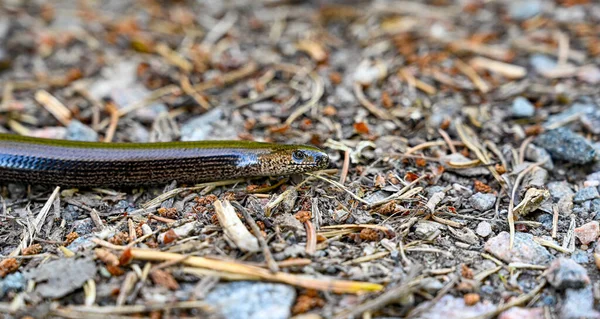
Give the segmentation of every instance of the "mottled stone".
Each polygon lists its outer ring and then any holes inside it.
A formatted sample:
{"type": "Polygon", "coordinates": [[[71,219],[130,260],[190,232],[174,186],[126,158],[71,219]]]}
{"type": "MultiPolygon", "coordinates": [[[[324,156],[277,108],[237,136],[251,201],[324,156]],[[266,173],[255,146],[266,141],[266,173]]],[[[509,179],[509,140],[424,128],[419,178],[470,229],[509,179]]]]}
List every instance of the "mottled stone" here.
{"type": "Polygon", "coordinates": [[[592,221],[578,227],[574,229],[575,235],[579,240],[582,244],[586,245],[596,240],[600,234],[600,225],[598,221],[592,221]]]}
{"type": "Polygon", "coordinates": [[[544,265],[551,261],[553,257],[545,248],[533,240],[533,236],[530,234],[519,232],[515,232],[514,245],[511,251],[509,248],[509,232],[503,231],[496,236],[489,239],[484,246],[485,250],[500,259],[508,263],[513,262],[521,262],[539,265],[544,265]]]}
{"type": "Polygon", "coordinates": [[[496,195],[492,194],[480,193],[476,193],[469,198],[469,202],[473,208],[474,209],[480,211],[486,211],[494,207],[494,205],[496,201],[496,195]]]}
{"type": "Polygon", "coordinates": [[[590,200],[600,198],[600,195],[596,187],[587,187],[581,189],[574,194],[573,201],[576,203],[581,203],[590,200]]]}
{"type": "Polygon", "coordinates": [[[8,274],[5,278],[0,281],[0,298],[4,296],[7,293],[12,291],[17,292],[22,291],[25,287],[27,282],[21,272],[15,272],[17,273],[8,274]]]}
{"type": "Polygon", "coordinates": [[[535,139],[535,143],[536,145],[545,149],[549,152],[553,159],[561,160],[577,164],[585,164],[594,160],[596,152],[592,145],[584,137],[573,132],[567,128],[560,128],[548,131],[542,134],[535,139]]]}
{"type": "Polygon", "coordinates": [[[575,193],[573,191],[570,184],[568,182],[564,181],[560,181],[556,182],[551,182],[547,184],[547,188],[549,191],[553,201],[556,202],[566,197],[573,197],[575,193]]]}
{"type": "Polygon", "coordinates": [[[98,141],[98,133],[88,126],[84,124],[77,120],[72,120],[69,124],[64,138],[68,140],[79,141],[98,141]]]}
{"type": "Polygon", "coordinates": [[[559,290],[563,290],[569,288],[574,288],[576,289],[586,287],[590,282],[586,269],[571,259],[564,258],[560,257],[552,262],[546,273],[546,277],[549,283],[555,288],[559,290]]]}

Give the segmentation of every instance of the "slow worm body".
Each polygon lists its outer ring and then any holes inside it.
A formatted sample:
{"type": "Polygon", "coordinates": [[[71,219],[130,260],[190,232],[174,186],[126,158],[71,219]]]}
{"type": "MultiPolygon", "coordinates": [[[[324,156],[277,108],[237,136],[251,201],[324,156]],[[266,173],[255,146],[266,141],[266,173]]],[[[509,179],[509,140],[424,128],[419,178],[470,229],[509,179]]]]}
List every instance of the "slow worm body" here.
{"type": "Polygon", "coordinates": [[[237,178],[287,175],[312,171],[325,168],[329,161],[327,154],[315,147],[300,145],[289,145],[240,141],[214,141],[147,143],[105,143],[58,140],[25,137],[8,134],[0,134],[0,181],[81,187],[100,186],[129,186],[167,183],[174,180],[185,183],[223,180],[237,178]]]}

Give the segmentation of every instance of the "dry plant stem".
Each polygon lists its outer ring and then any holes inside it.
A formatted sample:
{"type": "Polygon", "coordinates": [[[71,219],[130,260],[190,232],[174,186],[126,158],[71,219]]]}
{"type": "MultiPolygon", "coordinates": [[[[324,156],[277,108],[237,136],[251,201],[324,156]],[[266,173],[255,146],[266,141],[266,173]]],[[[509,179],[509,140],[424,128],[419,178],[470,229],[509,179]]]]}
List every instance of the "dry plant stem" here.
{"type": "Polygon", "coordinates": [[[413,265],[401,284],[390,289],[379,296],[354,307],[353,309],[344,311],[335,315],[333,318],[337,319],[354,318],[365,312],[377,310],[393,302],[410,293],[420,285],[421,280],[415,280],[415,279],[420,271],[420,266],[413,265]]]}
{"type": "Polygon", "coordinates": [[[527,74],[527,69],[521,66],[498,61],[482,57],[475,57],[468,62],[473,68],[478,69],[485,69],[494,73],[497,73],[510,79],[519,79],[525,77],[527,74]]]}
{"type": "Polygon", "coordinates": [[[320,100],[323,95],[324,91],[324,81],[315,71],[311,71],[309,75],[313,82],[313,90],[312,95],[310,100],[303,105],[299,106],[288,118],[285,123],[286,125],[290,125],[300,116],[305,113],[309,110],[316,105],[316,103],[320,100]]]}
{"type": "Polygon", "coordinates": [[[559,211],[557,203],[552,205],[553,213],[553,222],[551,238],[555,238],[557,237],[557,233],[559,214],[560,214],[559,211]]]}
{"type": "Polygon", "coordinates": [[[204,96],[198,92],[193,88],[189,79],[190,78],[182,74],[180,81],[181,88],[185,93],[193,98],[204,110],[208,110],[211,109],[211,106],[204,96]]]}
{"type": "Polygon", "coordinates": [[[106,109],[110,114],[110,119],[109,126],[107,129],[106,134],[104,140],[104,142],[110,143],[113,139],[117,128],[120,116],[116,107],[113,103],[109,103],[106,105],[106,109]]]}
{"type": "Polygon", "coordinates": [[[10,254],[11,258],[17,256],[21,253],[22,249],[26,248],[33,243],[33,239],[40,230],[43,225],[43,221],[45,220],[48,213],[55,200],[58,196],[60,191],[60,187],[56,187],[38,214],[35,220],[33,221],[34,223],[26,232],[26,234],[21,241],[20,245],[14,250],[10,254]]]}
{"type": "MultiPolygon", "coordinates": [[[[296,286],[311,289],[327,291],[331,291],[339,293],[356,293],[370,291],[379,291],[384,288],[381,285],[372,283],[319,278],[319,279],[279,272],[273,273],[268,270],[258,267],[235,262],[227,261],[214,260],[202,257],[192,256],[181,262],[187,266],[205,268],[228,273],[246,275],[259,277],[264,280],[285,283],[296,286]]],[[[170,253],[151,250],[132,248],[131,253],[133,259],[153,261],[162,261],[182,258],[180,254],[170,253]]]]}
{"type": "Polygon", "coordinates": [[[322,177],[322,176],[309,173],[306,174],[319,179],[320,179],[329,183],[343,190],[353,197],[355,199],[364,204],[368,204],[368,202],[354,194],[343,185],[335,181],[322,177]]]}
{"type": "Polygon", "coordinates": [[[440,129],[438,129],[438,132],[442,137],[447,144],[452,154],[458,153],[450,137],[444,130],[440,129]]]}
{"type": "Polygon", "coordinates": [[[111,314],[115,315],[122,314],[134,314],[153,311],[153,310],[174,309],[191,309],[195,308],[212,313],[214,310],[213,306],[209,305],[203,301],[183,301],[185,302],[169,303],[162,303],[139,305],[109,306],[71,306],[62,310],[76,311],[81,313],[102,314],[107,315],[111,314]]]}
{"type": "Polygon", "coordinates": [[[543,289],[547,282],[546,279],[542,279],[539,285],[532,290],[528,293],[513,299],[509,302],[498,307],[494,310],[490,312],[477,316],[469,318],[467,319],[483,319],[492,318],[496,316],[506,310],[511,308],[522,304],[528,301],[538,294],[543,289]]]}
{"type": "Polygon", "coordinates": [[[340,181],[339,183],[343,185],[344,184],[348,173],[350,162],[350,151],[348,150],[347,149],[344,153],[344,160],[341,173],[340,176],[340,181]]]}
{"type": "Polygon", "coordinates": [[[174,197],[183,192],[190,191],[190,192],[199,190],[203,189],[207,187],[215,187],[228,185],[235,184],[245,181],[245,179],[234,179],[236,180],[231,180],[216,182],[197,184],[196,186],[190,187],[176,188],[170,191],[166,192],[147,202],[141,205],[142,209],[148,209],[154,206],[159,205],[164,201],[174,197]]]}
{"type": "Polygon", "coordinates": [[[472,67],[465,63],[460,60],[456,59],[455,62],[457,69],[468,77],[478,89],[480,92],[485,93],[489,92],[490,88],[489,87],[485,82],[477,73],[472,67]]]}
{"type": "Polygon", "coordinates": [[[233,201],[232,204],[235,208],[239,210],[251,229],[257,239],[259,244],[261,248],[267,265],[269,269],[273,272],[279,271],[279,267],[277,263],[274,259],[269,248],[268,244],[266,240],[263,236],[260,229],[251,215],[241,204],[236,201],[233,201]]]}
{"type": "MultiPolygon", "coordinates": [[[[363,89],[361,84],[357,82],[358,83],[354,83],[354,92],[361,105],[365,107],[368,111],[380,119],[385,120],[394,120],[394,122],[397,122],[397,119],[395,119],[387,112],[379,108],[369,101],[364,94],[363,89]]],[[[403,127],[400,124],[399,127],[403,127]]]]}
{"type": "Polygon", "coordinates": [[[187,60],[183,57],[177,52],[172,50],[167,44],[163,43],[158,43],[155,48],[156,52],[165,58],[168,62],[177,67],[186,73],[190,73],[193,69],[192,63],[187,60]]]}
{"type": "Polygon", "coordinates": [[[512,190],[508,210],[508,221],[510,233],[509,250],[513,248],[515,232],[514,219],[514,212],[513,214],[514,207],[514,203],[517,191],[522,180],[525,176],[527,174],[534,169],[534,168],[544,164],[546,160],[536,163],[530,165],[518,175],[512,190]]]}
{"type": "MultiPolygon", "coordinates": [[[[408,149],[407,150],[404,154],[405,155],[409,155],[417,151],[428,148],[436,146],[442,146],[446,144],[448,142],[444,141],[433,141],[431,142],[427,142],[420,144],[408,149]]],[[[461,146],[465,145],[461,142],[453,142],[451,143],[457,146],[461,146]]]]}
{"type": "Polygon", "coordinates": [[[51,95],[51,94],[44,90],[38,90],[35,94],[35,98],[37,102],[41,104],[49,112],[62,124],[65,126],[68,126],[71,120],[72,115],[70,110],[55,97],[51,95]]]}
{"type": "Polygon", "coordinates": [[[393,200],[403,198],[402,196],[410,189],[424,179],[428,177],[428,174],[424,174],[413,181],[409,184],[404,187],[396,193],[391,195],[386,198],[376,202],[369,204],[368,206],[370,209],[387,203],[393,200]]]}
{"type": "Polygon", "coordinates": [[[530,144],[534,137],[532,136],[530,136],[523,141],[519,149],[519,164],[520,164],[524,163],[526,151],[529,144],[530,144]]]}
{"type": "Polygon", "coordinates": [[[304,223],[306,234],[306,246],[305,250],[308,255],[313,255],[316,251],[317,241],[317,237],[316,230],[314,226],[310,220],[308,220],[304,222],[304,223]]]}

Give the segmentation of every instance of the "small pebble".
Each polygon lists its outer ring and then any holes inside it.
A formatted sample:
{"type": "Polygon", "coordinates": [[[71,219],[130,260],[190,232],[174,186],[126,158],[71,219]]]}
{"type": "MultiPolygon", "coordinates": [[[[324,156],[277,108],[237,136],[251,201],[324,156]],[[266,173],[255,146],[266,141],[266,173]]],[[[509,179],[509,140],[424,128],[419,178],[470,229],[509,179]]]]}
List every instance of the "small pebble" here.
{"type": "Polygon", "coordinates": [[[560,128],[558,129],[550,130],[538,136],[535,140],[536,145],[545,149],[549,152],[553,159],[562,160],[577,164],[585,164],[594,160],[596,152],[592,145],[584,137],[573,132],[567,128],[560,128]]]}
{"type": "Polygon", "coordinates": [[[512,105],[512,109],[511,107],[513,117],[520,118],[525,118],[532,117],[535,113],[535,108],[533,104],[527,99],[523,97],[518,97],[514,99],[512,105]]]}
{"type": "Polygon", "coordinates": [[[484,246],[485,250],[500,259],[508,263],[513,262],[521,262],[539,265],[545,265],[554,258],[543,246],[533,240],[533,235],[527,233],[517,232],[515,233],[513,250],[509,250],[509,232],[503,231],[496,236],[489,239],[484,246]]]}
{"type": "Polygon", "coordinates": [[[469,202],[473,208],[474,209],[480,211],[486,211],[494,207],[494,205],[496,201],[496,195],[492,194],[482,193],[476,193],[469,198],[469,202]]]}
{"type": "Polygon", "coordinates": [[[368,85],[374,82],[383,78],[387,75],[387,68],[385,64],[377,61],[363,60],[357,67],[354,73],[354,81],[364,85],[368,85]]]}
{"type": "Polygon", "coordinates": [[[420,304],[417,309],[425,310],[418,316],[414,319],[458,319],[476,317],[487,313],[494,310],[496,306],[488,302],[484,301],[471,306],[465,304],[464,298],[456,297],[449,295],[444,295],[439,301],[435,302],[430,301],[420,304]]]}
{"type": "Polygon", "coordinates": [[[84,124],[77,120],[72,120],[69,124],[67,128],[67,133],[66,131],[65,139],[69,140],[78,141],[98,141],[98,133],[88,126],[84,124]]]}
{"type": "Polygon", "coordinates": [[[591,283],[590,282],[586,269],[571,259],[561,257],[553,261],[550,265],[546,273],[546,277],[549,283],[555,288],[559,290],[564,290],[568,288],[582,288],[591,283]]]}
{"type": "Polygon", "coordinates": [[[600,80],[600,69],[597,67],[593,65],[588,65],[586,66],[581,66],[577,74],[578,79],[586,82],[592,84],[597,84],[600,80]]]}
{"type": "Polygon", "coordinates": [[[543,308],[529,308],[517,307],[513,307],[501,313],[498,317],[498,319],[521,319],[525,318],[532,319],[544,319],[545,317],[543,308]]]}
{"type": "Polygon", "coordinates": [[[600,198],[600,195],[596,187],[587,187],[581,189],[577,192],[575,194],[573,198],[573,202],[578,203],[582,203],[586,201],[600,198]]]}
{"type": "Polygon", "coordinates": [[[541,13],[542,7],[542,2],[539,0],[526,0],[524,1],[513,1],[509,3],[508,9],[508,13],[511,18],[517,20],[525,20],[533,17],[541,13]]]}
{"type": "Polygon", "coordinates": [[[575,235],[579,240],[582,244],[587,245],[597,239],[600,233],[600,225],[598,221],[592,221],[574,229],[575,235]]]}
{"type": "Polygon", "coordinates": [[[492,231],[492,228],[490,223],[486,221],[481,221],[477,226],[476,231],[477,235],[481,236],[482,237],[486,237],[490,235],[492,231]]]}
{"type": "Polygon", "coordinates": [[[552,159],[549,153],[545,149],[538,147],[533,144],[528,144],[525,154],[525,159],[526,159],[532,162],[540,162],[544,161],[544,164],[540,166],[547,170],[554,170],[554,165],[552,159]]]}
{"type": "Polygon", "coordinates": [[[530,63],[537,72],[540,73],[554,69],[557,65],[557,61],[545,55],[539,54],[534,54],[530,59],[530,63]]]}

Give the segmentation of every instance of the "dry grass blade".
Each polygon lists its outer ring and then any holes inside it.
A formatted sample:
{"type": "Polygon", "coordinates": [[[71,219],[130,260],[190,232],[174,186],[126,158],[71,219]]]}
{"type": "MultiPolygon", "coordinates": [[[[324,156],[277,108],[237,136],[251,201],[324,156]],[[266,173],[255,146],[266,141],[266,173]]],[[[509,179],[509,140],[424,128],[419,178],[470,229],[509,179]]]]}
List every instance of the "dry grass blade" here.
{"type": "MultiPolygon", "coordinates": [[[[195,267],[205,268],[228,273],[238,274],[258,277],[265,280],[284,283],[304,288],[325,291],[331,291],[339,293],[357,293],[373,291],[379,291],[383,289],[382,285],[373,283],[332,279],[330,278],[314,278],[279,272],[273,273],[268,270],[258,267],[230,261],[226,261],[214,260],[202,257],[192,256],[182,261],[182,264],[195,267]]],[[[131,253],[133,259],[153,261],[164,261],[176,259],[180,259],[182,255],[151,250],[132,248],[131,253]]]]}
{"type": "Polygon", "coordinates": [[[314,71],[309,73],[309,75],[313,82],[313,91],[310,100],[303,105],[299,106],[288,118],[285,123],[286,125],[290,125],[300,116],[309,110],[320,100],[323,95],[324,91],[324,82],[322,78],[314,71]]]}
{"type": "Polygon", "coordinates": [[[359,197],[353,193],[343,185],[337,182],[323,177],[319,175],[308,173],[306,174],[319,179],[320,179],[329,183],[343,190],[350,195],[355,199],[364,204],[368,204],[368,202],[363,199],[359,197]]]}
{"type": "Polygon", "coordinates": [[[505,182],[492,165],[490,160],[478,145],[479,143],[474,139],[473,134],[469,134],[472,132],[468,132],[467,127],[462,124],[460,120],[456,120],[455,123],[456,129],[460,137],[463,142],[471,151],[475,153],[478,159],[487,167],[498,182],[504,189],[505,185],[505,182]]]}
{"type": "Polygon", "coordinates": [[[510,238],[509,243],[509,249],[513,248],[515,232],[514,219],[514,208],[516,193],[519,187],[521,180],[532,170],[536,167],[544,164],[546,161],[545,159],[544,161],[533,164],[529,166],[518,175],[512,190],[509,204],[508,213],[507,219],[508,219],[510,238]]]}
{"type": "Polygon", "coordinates": [[[500,74],[510,79],[519,79],[525,77],[527,74],[527,69],[521,66],[498,61],[482,57],[475,57],[468,62],[473,68],[478,69],[484,69],[496,73],[500,74]]]}
{"type": "Polygon", "coordinates": [[[198,184],[192,187],[188,187],[176,188],[170,191],[166,192],[147,202],[141,205],[142,209],[148,209],[155,206],[160,205],[164,201],[174,197],[183,192],[200,190],[209,187],[215,187],[228,185],[240,183],[245,181],[245,179],[238,179],[234,180],[229,180],[225,181],[213,182],[198,184]]]}
{"type": "Polygon", "coordinates": [[[250,252],[256,252],[260,251],[257,238],[252,235],[245,226],[237,215],[233,207],[230,202],[226,200],[223,203],[219,200],[215,200],[214,205],[216,214],[226,236],[232,240],[239,249],[250,252]]]}
{"type": "Polygon", "coordinates": [[[46,91],[44,90],[38,90],[35,94],[35,98],[37,102],[41,104],[49,112],[62,124],[65,126],[68,126],[71,120],[72,115],[70,110],[62,103],[56,98],[46,91]]]}

